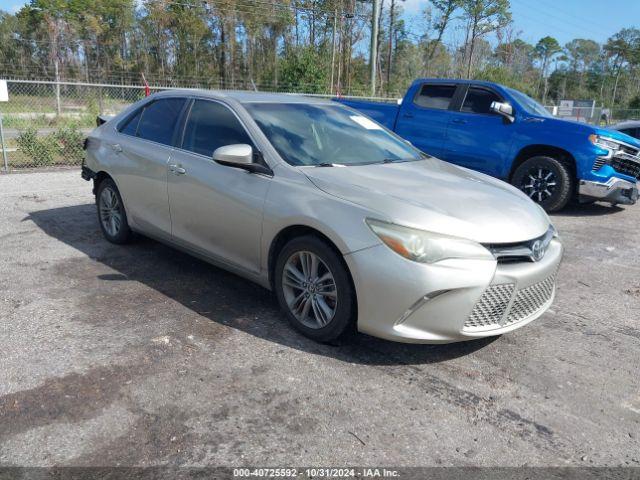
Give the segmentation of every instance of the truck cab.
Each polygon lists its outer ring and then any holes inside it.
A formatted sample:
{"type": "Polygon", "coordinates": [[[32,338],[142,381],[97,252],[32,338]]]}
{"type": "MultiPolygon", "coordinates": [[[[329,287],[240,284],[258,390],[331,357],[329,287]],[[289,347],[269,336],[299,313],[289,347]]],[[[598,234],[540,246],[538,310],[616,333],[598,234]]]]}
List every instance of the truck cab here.
{"type": "Polygon", "coordinates": [[[584,203],[598,200],[616,204],[634,204],[638,197],[637,182],[640,178],[640,142],[625,134],[581,123],[562,120],[553,117],[543,106],[521,92],[492,82],[439,79],[420,79],[412,83],[400,105],[348,100],[340,101],[372,117],[425,152],[446,161],[496,177],[511,183],[548,211],[561,210],[572,198],[584,203]]]}

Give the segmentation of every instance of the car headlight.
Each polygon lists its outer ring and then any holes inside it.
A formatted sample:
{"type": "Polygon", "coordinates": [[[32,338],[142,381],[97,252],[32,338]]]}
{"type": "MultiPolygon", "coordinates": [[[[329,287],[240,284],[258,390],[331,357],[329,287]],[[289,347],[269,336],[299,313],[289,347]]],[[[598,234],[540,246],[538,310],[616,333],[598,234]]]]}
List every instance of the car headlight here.
{"type": "Polygon", "coordinates": [[[617,151],[622,148],[622,144],[619,142],[611,138],[600,136],[602,135],[590,134],[589,139],[594,145],[610,150],[613,154],[617,151]]]}
{"type": "Polygon", "coordinates": [[[490,251],[480,244],[471,240],[415,229],[373,219],[366,219],[366,223],[385,245],[401,256],[410,260],[422,263],[434,263],[442,260],[456,258],[493,260],[494,258],[490,251]]]}

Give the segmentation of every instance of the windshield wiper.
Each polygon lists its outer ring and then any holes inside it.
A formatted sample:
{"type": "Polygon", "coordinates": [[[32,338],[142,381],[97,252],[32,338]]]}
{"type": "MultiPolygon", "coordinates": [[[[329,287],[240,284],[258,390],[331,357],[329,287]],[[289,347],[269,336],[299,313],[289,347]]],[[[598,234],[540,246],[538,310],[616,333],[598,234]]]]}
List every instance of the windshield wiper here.
{"type": "Polygon", "coordinates": [[[323,162],[315,165],[317,167],[333,167],[336,166],[332,163],[327,162],[323,162]]]}
{"type": "Polygon", "coordinates": [[[410,158],[385,158],[382,163],[388,164],[389,163],[402,163],[414,161],[418,160],[420,159],[410,158]]]}

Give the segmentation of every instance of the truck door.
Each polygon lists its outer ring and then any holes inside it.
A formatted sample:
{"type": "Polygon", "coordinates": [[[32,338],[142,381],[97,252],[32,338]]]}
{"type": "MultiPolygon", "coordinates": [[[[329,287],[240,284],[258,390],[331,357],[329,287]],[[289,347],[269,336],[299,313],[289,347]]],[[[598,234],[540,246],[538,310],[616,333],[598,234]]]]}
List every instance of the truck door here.
{"type": "Polygon", "coordinates": [[[500,176],[504,163],[509,152],[512,141],[514,129],[512,124],[499,115],[490,110],[491,102],[496,101],[500,102],[505,101],[498,93],[488,87],[469,86],[460,105],[459,111],[451,111],[449,124],[447,130],[443,158],[450,162],[494,176],[500,176]]]}
{"type": "Polygon", "coordinates": [[[442,158],[444,144],[447,128],[451,113],[449,109],[452,105],[457,88],[455,84],[425,83],[419,87],[413,98],[406,98],[400,108],[399,115],[396,126],[396,133],[413,144],[413,145],[426,153],[436,157],[442,158]]]}

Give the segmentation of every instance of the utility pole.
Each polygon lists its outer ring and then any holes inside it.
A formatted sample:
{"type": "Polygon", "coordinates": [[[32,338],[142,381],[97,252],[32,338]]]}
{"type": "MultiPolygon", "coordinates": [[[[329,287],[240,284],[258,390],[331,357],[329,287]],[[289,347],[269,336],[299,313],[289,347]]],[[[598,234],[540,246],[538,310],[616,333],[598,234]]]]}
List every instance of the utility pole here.
{"type": "Polygon", "coordinates": [[[333,24],[332,48],[331,74],[330,93],[333,96],[334,82],[334,70],[336,50],[336,45],[337,13],[337,5],[334,11],[333,24]]]}
{"type": "Polygon", "coordinates": [[[55,85],[56,107],[56,113],[59,118],[61,114],[61,105],[60,90],[60,86],[59,65],[58,58],[56,57],[54,62],[55,72],[55,85]]]}
{"type": "Polygon", "coordinates": [[[376,66],[377,56],[377,44],[379,16],[379,10],[380,0],[372,0],[373,6],[372,13],[371,36],[370,61],[371,89],[371,96],[376,96],[376,74],[377,70],[376,66]]]}
{"type": "Polygon", "coordinates": [[[391,0],[389,11],[389,34],[388,47],[387,66],[387,70],[386,87],[387,95],[389,94],[392,64],[393,35],[394,29],[394,20],[395,0],[391,0]]]}

